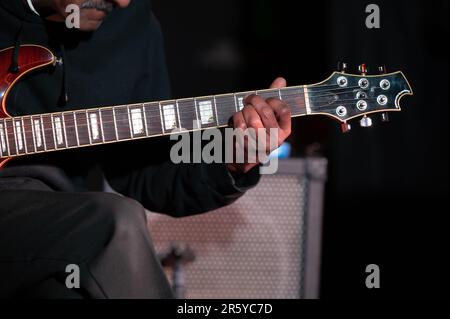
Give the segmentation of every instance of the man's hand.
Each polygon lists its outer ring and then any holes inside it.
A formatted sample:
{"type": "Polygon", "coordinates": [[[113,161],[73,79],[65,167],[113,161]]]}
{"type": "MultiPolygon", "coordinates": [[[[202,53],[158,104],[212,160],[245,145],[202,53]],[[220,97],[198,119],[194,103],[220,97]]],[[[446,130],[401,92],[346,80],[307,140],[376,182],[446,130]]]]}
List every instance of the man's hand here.
{"type": "MultiPolygon", "coordinates": [[[[276,147],[277,149],[291,133],[291,112],[286,103],[278,99],[273,98],[265,100],[257,95],[249,95],[244,101],[245,107],[239,112],[234,115],[231,121],[234,128],[245,131],[251,127],[257,131],[260,129],[265,129],[265,136],[256,135],[256,143],[260,138],[264,138],[268,141],[271,128],[278,129],[278,135],[276,147]]],[[[257,163],[249,163],[247,156],[249,150],[248,141],[243,145],[244,149],[245,159],[244,163],[228,163],[227,167],[232,175],[236,175],[247,172],[259,164],[259,159],[256,160],[257,163]]],[[[273,83],[270,88],[274,89],[286,87],[286,80],[282,78],[277,78],[273,83]]],[[[264,145],[267,145],[266,153],[269,154],[271,151],[269,142],[264,145]]],[[[233,153],[236,154],[236,148],[233,153]]],[[[235,148],[240,146],[235,145],[235,148]]]]}

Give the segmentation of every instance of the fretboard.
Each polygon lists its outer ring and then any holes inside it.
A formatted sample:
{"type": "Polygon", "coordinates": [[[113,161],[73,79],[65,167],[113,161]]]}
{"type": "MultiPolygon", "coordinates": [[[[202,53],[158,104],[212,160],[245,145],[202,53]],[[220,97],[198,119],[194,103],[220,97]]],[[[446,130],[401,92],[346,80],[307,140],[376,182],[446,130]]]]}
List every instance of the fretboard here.
{"type": "Polygon", "coordinates": [[[274,89],[182,99],[109,107],[105,107],[36,115],[22,116],[0,119],[0,143],[1,157],[11,157],[118,142],[123,141],[173,134],[182,130],[189,131],[227,126],[230,118],[244,107],[243,100],[252,93],[265,98],[277,98],[286,102],[290,108],[293,117],[311,114],[311,108],[307,85],[280,89],[274,89]]]}

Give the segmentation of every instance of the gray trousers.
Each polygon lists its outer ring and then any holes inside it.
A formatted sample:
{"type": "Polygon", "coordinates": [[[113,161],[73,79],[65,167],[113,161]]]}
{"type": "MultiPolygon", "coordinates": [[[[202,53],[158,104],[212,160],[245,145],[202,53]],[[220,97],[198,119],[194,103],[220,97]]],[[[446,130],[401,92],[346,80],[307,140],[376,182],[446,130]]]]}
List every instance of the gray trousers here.
{"type": "Polygon", "coordinates": [[[155,252],[149,235],[144,208],[137,201],[114,194],[96,192],[86,193],[56,192],[39,180],[21,177],[0,178],[0,298],[172,298],[173,294],[155,252]],[[66,287],[66,279],[72,272],[66,273],[67,265],[77,265],[80,270],[80,288],[70,289],[66,287]]]}

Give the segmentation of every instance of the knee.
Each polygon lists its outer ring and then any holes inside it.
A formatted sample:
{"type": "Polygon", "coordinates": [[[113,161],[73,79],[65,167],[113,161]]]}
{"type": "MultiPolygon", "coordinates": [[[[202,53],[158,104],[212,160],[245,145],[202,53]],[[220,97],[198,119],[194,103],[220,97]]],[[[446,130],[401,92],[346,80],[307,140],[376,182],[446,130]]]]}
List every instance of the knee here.
{"type": "Polygon", "coordinates": [[[102,216],[102,218],[107,220],[113,228],[115,232],[127,233],[128,232],[135,232],[138,230],[147,230],[147,223],[145,209],[139,202],[129,198],[114,194],[104,193],[94,194],[90,199],[90,205],[92,205],[94,211],[99,212],[102,216]]]}

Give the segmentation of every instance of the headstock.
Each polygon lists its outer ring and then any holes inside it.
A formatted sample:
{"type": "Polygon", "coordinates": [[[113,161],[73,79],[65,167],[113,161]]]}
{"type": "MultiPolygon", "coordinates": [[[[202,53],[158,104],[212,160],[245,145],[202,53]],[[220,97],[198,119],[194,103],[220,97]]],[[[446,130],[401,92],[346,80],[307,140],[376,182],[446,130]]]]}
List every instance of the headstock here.
{"type": "Polygon", "coordinates": [[[341,122],[343,132],[348,132],[351,128],[349,121],[359,117],[361,127],[368,127],[372,126],[372,120],[369,115],[377,113],[381,113],[381,120],[385,122],[389,121],[389,112],[400,111],[400,99],[404,96],[413,94],[412,90],[406,78],[402,72],[384,73],[384,67],[379,68],[380,74],[376,75],[368,75],[364,64],[359,67],[360,75],[352,74],[346,72],[346,64],[343,64],[342,71],[333,73],[329,78],[322,82],[314,85],[308,86],[308,92],[311,103],[311,110],[313,114],[322,114],[330,116],[341,122]]]}

